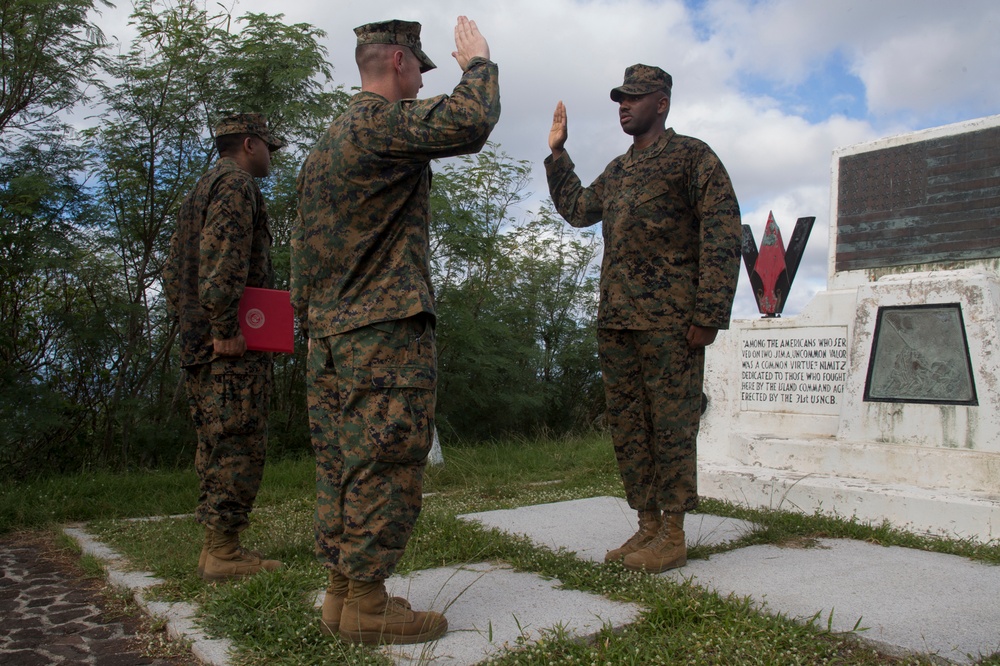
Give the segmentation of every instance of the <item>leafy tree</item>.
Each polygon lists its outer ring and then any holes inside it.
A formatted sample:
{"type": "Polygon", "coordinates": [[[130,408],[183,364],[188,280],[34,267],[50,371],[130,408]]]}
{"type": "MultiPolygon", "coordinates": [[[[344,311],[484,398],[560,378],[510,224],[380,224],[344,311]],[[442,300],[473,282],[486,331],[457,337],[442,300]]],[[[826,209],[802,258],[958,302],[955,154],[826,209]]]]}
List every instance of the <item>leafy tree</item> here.
{"type": "Polygon", "coordinates": [[[95,221],[95,211],[75,170],[83,158],[82,151],[56,136],[36,134],[36,143],[25,143],[4,157],[0,170],[0,311],[0,476],[23,474],[40,467],[58,471],[73,467],[83,459],[77,450],[65,451],[64,444],[86,429],[94,407],[93,399],[108,376],[102,372],[107,342],[101,322],[101,312],[85,279],[92,263],[76,239],[95,221]]]}
{"type": "Polygon", "coordinates": [[[548,428],[560,431],[591,424],[603,411],[603,394],[596,351],[597,278],[594,265],[599,249],[599,241],[592,231],[579,232],[566,225],[547,205],[538,215],[518,229],[518,237],[523,239],[515,268],[515,280],[512,285],[512,296],[523,308],[525,326],[533,330],[533,339],[538,348],[539,362],[535,369],[537,382],[541,389],[544,410],[540,418],[548,428]]]}
{"type": "Polygon", "coordinates": [[[275,132],[289,143],[289,148],[278,154],[300,157],[308,151],[347,101],[348,95],[341,87],[330,88],[333,70],[319,41],[326,36],[323,31],[304,23],[289,25],[282,23],[283,15],[248,13],[237,21],[244,26],[235,40],[228,40],[220,58],[220,68],[228,73],[230,85],[220,92],[216,105],[221,112],[251,109],[266,114],[275,132]]]}
{"type": "Polygon", "coordinates": [[[593,323],[596,288],[593,265],[598,245],[592,233],[572,231],[547,209],[527,220],[517,219],[518,206],[525,201],[530,169],[528,162],[514,160],[491,144],[479,154],[445,164],[435,176],[432,197],[432,269],[437,296],[440,382],[438,411],[443,431],[472,439],[547,429],[562,432],[587,423],[586,410],[600,394],[593,323]]]}
{"type": "Polygon", "coordinates": [[[8,127],[26,129],[52,118],[59,113],[72,107],[84,98],[86,84],[91,83],[95,66],[99,64],[105,41],[102,32],[88,19],[88,13],[102,6],[113,7],[107,0],[4,0],[0,5],[0,135],[8,127]]]}
{"type": "Polygon", "coordinates": [[[81,371],[80,365],[102,353],[100,315],[82,278],[91,262],[79,244],[79,234],[94,223],[94,211],[81,180],[85,156],[57,116],[86,98],[85,87],[93,81],[105,42],[100,30],[89,20],[88,13],[108,4],[105,0],[6,0],[0,4],[0,251],[0,413],[0,476],[22,475],[41,468],[59,471],[80,462],[83,457],[64,450],[65,443],[79,436],[91,420],[92,398],[106,375],[81,371]]]}

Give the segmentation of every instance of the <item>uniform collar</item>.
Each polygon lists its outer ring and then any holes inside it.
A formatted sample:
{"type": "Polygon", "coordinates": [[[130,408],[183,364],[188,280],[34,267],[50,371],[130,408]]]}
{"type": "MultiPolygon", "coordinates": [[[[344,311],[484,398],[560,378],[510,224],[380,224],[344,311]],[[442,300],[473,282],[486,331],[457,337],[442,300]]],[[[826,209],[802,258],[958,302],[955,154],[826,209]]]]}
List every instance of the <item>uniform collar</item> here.
{"type": "Polygon", "coordinates": [[[224,157],[220,156],[220,157],[216,163],[217,166],[226,168],[239,170],[249,174],[238,162],[231,157],[224,157]]]}
{"type": "Polygon", "coordinates": [[[634,146],[630,147],[626,154],[626,163],[631,164],[638,163],[648,159],[657,157],[668,145],[675,134],[672,128],[666,128],[663,134],[652,144],[643,150],[638,152],[635,151],[634,146]]]}

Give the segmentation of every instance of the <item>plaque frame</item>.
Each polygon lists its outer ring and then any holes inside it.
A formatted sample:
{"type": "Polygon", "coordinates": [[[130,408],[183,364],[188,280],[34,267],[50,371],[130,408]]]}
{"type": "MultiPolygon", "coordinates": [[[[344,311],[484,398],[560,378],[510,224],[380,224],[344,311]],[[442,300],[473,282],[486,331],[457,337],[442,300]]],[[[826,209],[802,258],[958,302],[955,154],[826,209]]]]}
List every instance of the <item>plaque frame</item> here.
{"type": "Polygon", "coordinates": [[[979,406],[974,370],[972,365],[967,333],[960,303],[941,303],[939,304],[921,304],[890,306],[879,306],[874,330],[865,383],[863,401],[870,402],[929,404],[973,406],[979,406]],[[961,355],[965,365],[964,369],[971,392],[971,398],[950,400],[938,397],[896,396],[874,395],[872,380],[880,358],[879,347],[887,327],[883,326],[886,314],[903,311],[915,312],[932,310],[953,310],[959,326],[963,351],[961,355]]]}

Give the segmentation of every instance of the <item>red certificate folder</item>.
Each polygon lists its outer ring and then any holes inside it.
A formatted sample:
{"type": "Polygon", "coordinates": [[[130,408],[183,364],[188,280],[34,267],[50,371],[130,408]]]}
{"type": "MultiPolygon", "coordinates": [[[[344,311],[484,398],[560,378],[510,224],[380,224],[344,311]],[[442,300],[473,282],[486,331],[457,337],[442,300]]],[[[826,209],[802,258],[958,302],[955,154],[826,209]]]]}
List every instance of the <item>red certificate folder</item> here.
{"type": "Polygon", "coordinates": [[[294,318],[289,291],[246,287],[239,305],[239,321],[242,332],[249,350],[292,353],[294,345],[294,318]]]}

